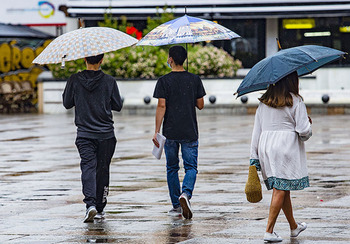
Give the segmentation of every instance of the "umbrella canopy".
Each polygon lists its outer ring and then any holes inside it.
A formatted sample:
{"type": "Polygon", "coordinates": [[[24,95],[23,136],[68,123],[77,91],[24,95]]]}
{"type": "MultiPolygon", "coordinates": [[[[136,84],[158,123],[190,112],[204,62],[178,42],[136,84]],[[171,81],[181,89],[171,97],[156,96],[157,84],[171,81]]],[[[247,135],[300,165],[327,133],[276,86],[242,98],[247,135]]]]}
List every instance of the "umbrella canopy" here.
{"type": "Polygon", "coordinates": [[[326,47],[314,45],[305,45],[282,50],[273,55],[262,60],[253,66],[241,83],[235,94],[238,93],[237,97],[252,92],[267,89],[270,84],[274,84],[286,76],[297,70],[298,76],[302,76],[311,73],[321,67],[331,62],[341,58],[346,53],[338,50],[326,47]]]}
{"type": "Polygon", "coordinates": [[[96,55],[113,51],[136,44],[138,40],[120,31],[106,27],[91,27],[89,28],[81,28],[64,34],[58,37],[54,40],[34,59],[33,63],[42,64],[58,63],[66,61],[75,60],[82,58],[96,55]]]}
{"type": "Polygon", "coordinates": [[[139,45],[144,45],[157,46],[174,44],[185,43],[192,43],[204,41],[219,40],[227,40],[240,37],[239,35],[230,30],[225,27],[210,21],[185,15],[184,16],[167,22],[157,27],[150,32],[136,44],[139,45]]]}

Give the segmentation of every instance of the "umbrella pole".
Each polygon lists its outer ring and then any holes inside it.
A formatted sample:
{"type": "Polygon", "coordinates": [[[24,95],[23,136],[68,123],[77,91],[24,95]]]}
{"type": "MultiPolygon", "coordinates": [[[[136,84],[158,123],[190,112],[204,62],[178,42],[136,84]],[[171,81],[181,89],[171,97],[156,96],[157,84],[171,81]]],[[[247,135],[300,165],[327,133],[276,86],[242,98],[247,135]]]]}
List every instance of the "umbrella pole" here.
{"type": "Polygon", "coordinates": [[[187,65],[187,69],[186,69],[188,72],[188,52],[187,43],[185,44],[186,46],[187,57],[186,61],[187,65]]]}
{"type": "MultiPolygon", "coordinates": [[[[188,68],[188,52],[187,43],[184,45],[186,46],[187,58],[186,60],[187,68],[186,70],[189,71],[188,68]]],[[[187,6],[185,6],[185,16],[187,13],[187,6]]]]}

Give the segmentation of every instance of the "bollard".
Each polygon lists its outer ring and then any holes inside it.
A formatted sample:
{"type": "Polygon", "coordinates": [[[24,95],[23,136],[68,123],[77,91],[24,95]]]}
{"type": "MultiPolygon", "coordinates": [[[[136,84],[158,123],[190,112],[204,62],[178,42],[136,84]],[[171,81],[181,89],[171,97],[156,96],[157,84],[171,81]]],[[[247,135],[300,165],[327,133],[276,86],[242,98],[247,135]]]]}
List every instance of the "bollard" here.
{"type": "Polygon", "coordinates": [[[152,99],[148,96],[144,97],[144,102],[145,104],[149,104],[151,100],[152,99]]]}
{"type": "Polygon", "coordinates": [[[325,93],[322,97],[323,104],[324,102],[325,104],[329,102],[330,97],[326,94],[325,93]]]}
{"type": "Polygon", "coordinates": [[[244,104],[248,102],[248,97],[246,96],[242,96],[241,98],[241,102],[244,104]]]}
{"type": "Polygon", "coordinates": [[[209,97],[209,101],[212,105],[213,104],[216,102],[216,97],[213,95],[209,97]]]}

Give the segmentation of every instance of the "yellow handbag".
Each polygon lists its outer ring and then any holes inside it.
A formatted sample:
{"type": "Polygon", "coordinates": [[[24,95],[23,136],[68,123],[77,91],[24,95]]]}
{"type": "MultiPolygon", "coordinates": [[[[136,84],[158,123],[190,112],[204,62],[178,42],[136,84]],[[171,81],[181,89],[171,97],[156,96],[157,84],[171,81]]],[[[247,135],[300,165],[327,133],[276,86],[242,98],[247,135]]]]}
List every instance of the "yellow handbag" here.
{"type": "Polygon", "coordinates": [[[249,170],[248,179],[246,183],[245,190],[246,197],[248,201],[252,203],[256,203],[262,200],[262,189],[259,177],[257,171],[256,166],[254,165],[250,166],[249,165],[249,170]]]}

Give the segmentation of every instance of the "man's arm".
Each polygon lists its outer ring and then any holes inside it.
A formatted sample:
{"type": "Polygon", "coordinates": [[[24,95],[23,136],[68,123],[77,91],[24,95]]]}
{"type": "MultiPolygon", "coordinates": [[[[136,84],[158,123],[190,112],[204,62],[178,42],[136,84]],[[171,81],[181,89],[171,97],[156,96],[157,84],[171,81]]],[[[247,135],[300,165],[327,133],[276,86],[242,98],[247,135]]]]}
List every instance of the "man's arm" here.
{"type": "Polygon", "coordinates": [[[74,101],[73,81],[69,78],[67,81],[65,89],[62,95],[63,100],[63,104],[66,109],[69,109],[75,106],[74,101]]]}
{"type": "Polygon", "coordinates": [[[196,107],[200,110],[202,110],[204,107],[204,101],[203,96],[202,98],[198,98],[196,101],[196,107]]]}
{"type": "Polygon", "coordinates": [[[114,110],[120,112],[123,106],[123,104],[119,91],[116,81],[115,84],[114,83],[113,88],[111,100],[111,106],[112,110],[114,110]]]}
{"type": "Polygon", "coordinates": [[[159,98],[158,101],[157,110],[156,108],[155,126],[155,133],[152,140],[154,144],[158,147],[159,147],[159,141],[158,143],[156,136],[158,135],[156,134],[160,132],[161,125],[163,121],[166,109],[166,99],[162,98],[159,98]]]}

